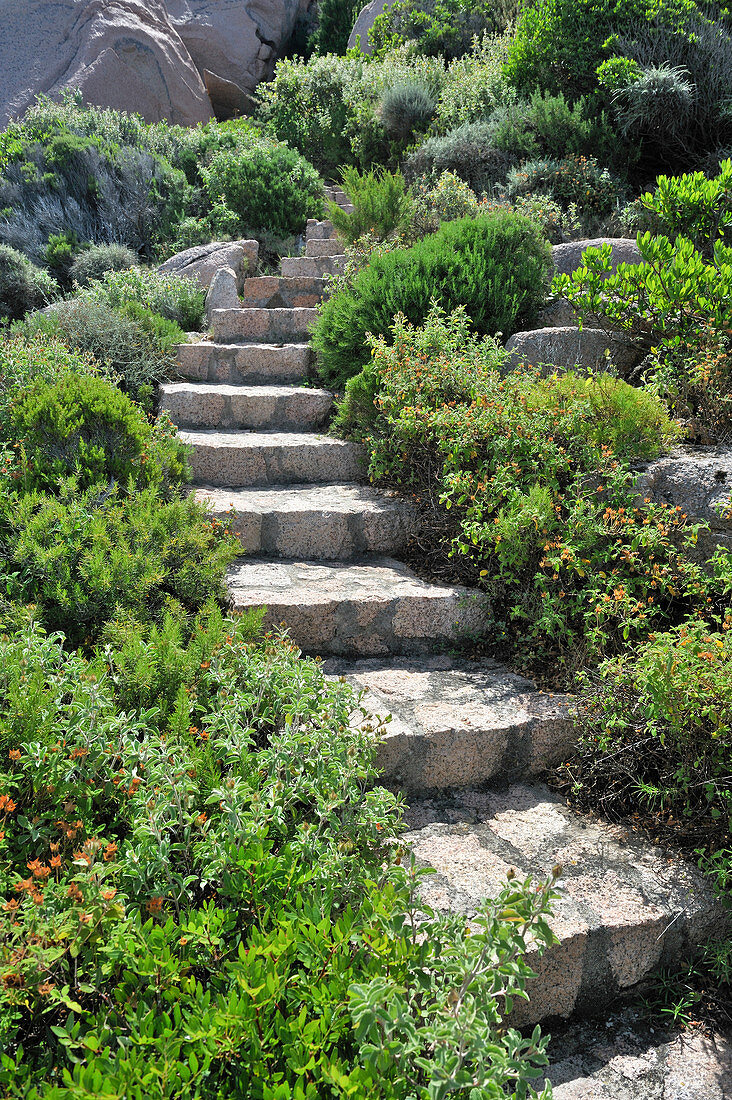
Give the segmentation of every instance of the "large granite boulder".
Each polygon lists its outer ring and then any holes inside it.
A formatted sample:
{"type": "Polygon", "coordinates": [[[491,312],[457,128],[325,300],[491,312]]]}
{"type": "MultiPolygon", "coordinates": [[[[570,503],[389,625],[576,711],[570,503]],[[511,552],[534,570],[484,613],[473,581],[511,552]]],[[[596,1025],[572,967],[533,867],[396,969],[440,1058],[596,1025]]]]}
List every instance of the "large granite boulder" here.
{"type": "Polygon", "coordinates": [[[349,48],[353,48],[359,40],[361,51],[370,54],[373,48],[369,39],[369,34],[376,20],[394,0],[372,0],[361,9],[348,41],[349,48]]]}
{"type": "Polygon", "coordinates": [[[85,102],[140,113],[148,122],[163,120],[188,126],[209,119],[214,112],[221,118],[239,114],[251,107],[251,95],[258,83],[270,75],[279,50],[289,38],[299,15],[306,12],[312,0],[53,0],[0,1],[0,126],[24,112],[41,92],[55,97],[64,87],[79,88],[85,102]]]}
{"type": "Polygon", "coordinates": [[[211,105],[201,78],[183,42],[171,24],[162,0],[26,0],[20,6],[16,0],[0,0],[0,124],[4,125],[31,105],[40,92],[54,96],[64,87],[78,88],[86,102],[142,114],[149,122],[164,119],[183,125],[191,125],[211,118],[211,105]]]}
{"type": "Polygon", "coordinates": [[[188,249],[169,258],[157,269],[164,274],[173,274],[191,279],[204,289],[208,289],[219,270],[229,268],[234,271],[238,292],[242,291],[247,277],[255,271],[258,257],[259,241],[244,239],[232,242],[216,242],[188,249]]]}
{"type": "Polygon", "coordinates": [[[587,328],[580,330],[576,326],[545,327],[544,328],[517,333],[508,340],[505,348],[511,353],[506,368],[511,369],[523,363],[536,367],[546,367],[550,369],[592,371],[605,369],[607,363],[607,351],[621,374],[627,373],[637,364],[642,353],[634,346],[621,338],[611,336],[601,329],[587,328]]]}
{"type": "Polygon", "coordinates": [[[598,248],[603,245],[610,244],[612,251],[612,273],[621,263],[638,264],[643,261],[635,239],[627,238],[594,238],[574,241],[558,245],[552,246],[552,257],[555,269],[559,274],[570,274],[581,265],[584,252],[589,248],[598,248]]]}
{"type": "Polygon", "coordinates": [[[702,447],[678,447],[672,453],[649,464],[642,473],[636,486],[642,498],[680,508],[691,522],[705,522],[709,527],[709,532],[701,532],[697,548],[699,557],[708,558],[717,546],[732,550],[732,446],[706,446],[702,447]]]}

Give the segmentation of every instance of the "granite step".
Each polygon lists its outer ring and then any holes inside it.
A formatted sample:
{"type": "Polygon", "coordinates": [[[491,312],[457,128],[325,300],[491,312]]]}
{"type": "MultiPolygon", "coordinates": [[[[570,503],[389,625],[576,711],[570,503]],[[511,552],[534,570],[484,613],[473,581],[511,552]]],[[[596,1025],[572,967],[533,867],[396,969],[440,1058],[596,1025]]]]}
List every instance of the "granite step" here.
{"type": "Polygon", "coordinates": [[[350,199],[346,192],[340,187],[335,186],[333,187],[326,187],[325,192],[326,198],[330,201],[334,202],[338,205],[347,205],[350,203],[350,199]]]}
{"type": "Polygon", "coordinates": [[[330,275],[342,274],[345,269],[346,259],[345,254],[341,255],[314,257],[301,256],[295,257],[283,257],[280,264],[281,273],[283,277],[307,277],[320,278],[330,275]]]}
{"type": "Polygon", "coordinates": [[[430,584],[419,579],[408,567],[389,558],[375,557],[352,563],[327,563],[286,560],[276,562],[244,559],[229,568],[227,585],[234,609],[266,607],[265,624],[270,627],[284,624],[295,643],[307,654],[350,656],[427,653],[487,626],[487,615],[483,603],[470,589],[430,584]]]}
{"type": "Polygon", "coordinates": [[[309,433],[274,431],[250,431],[182,430],[178,437],[193,448],[190,459],[194,483],[201,485],[232,487],[258,486],[281,484],[356,482],[363,474],[362,451],[357,445],[331,437],[309,433]]]}
{"type": "Polygon", "coordinates": [[[493,661],[469,662],[443,656],[419,659],[346,661],[333,659],[323,665],[327,675],[345,678],[362,695],[360,703],[367,715],[360,720],[370,722],[391,715],[378,749],[378,764],[385,784],[411,795],[477,786],[489,782],[504,782],[542,775],[572,754],[575,738],[568,697],[539,691],[532,682],[493,661]]]}
{"type": "Polygon", "coordinates": [[[305,237],[306,241],[313,239],[332,239],[336,237],[336,231],[332,222],[328,219],[319,221],[315,219],[308,219],[306,226],[306,230],[305,237]]]}
{"type": "Polygon", "coordinates": [[[321,389],[289,386],[254,386],[201,383],[171,383],[160,386],[161,406],[177,426],[185,428],[222,428],[296,430],[313,430],[325,426],[332,410],[333,400],[331,393],[321,389]]]}
{"type": "Polygon", "coordinates": [[[205,341],[178,345],[176,366],[179,374],[184,378],[198,382],[245,384],[290,383],[300,381],[309,376],[313,358],[313,352],[308,343],[269,344],[259,343],[224,344],[205,341]]]}
{"type": "Polygon", "coordinates": [[[244,307],[238,308],[213,310],[213,332],[215,340],[224,343],[240,342],[297,343],[307,339],[317,317],[317,310],[313,308],[273,308],[244,307]]]}
{"type": "Polygon", "coordinates": [[[242,296],[244,307],[267,308],[315,308],[323,298],[324,282],[322,277],[305,277],[264,276],[245,280],[242,296]]]}
{"type": "Polygon", "coordinates": [[[342,242],[338,238],[321,240],[315,239],[306,240],[305,253],[305,258],[316,258],[342,256],[344,255],[344,247],[342,242]]]}
{"type": "Polygon", "coordinates": [[[247,552],[269,556],[315,560],[348,560],[367,553],[394,554],[403,550],[417,521],[415,511],[409,503],[395,495],[380,492],[365,486],[349,484],[301,485],[234,490],[206,487],[196,490],[196,496],[220,520],[227,519],[247,552]]]}
{"type": "Polygon", "coordinates": [[[709,880],[693,865],[637,838],[623,829],[582,818],[542,784],[521,784],[497,790],[468,790],[436,798],[413,801],[406,813],[407,831],[404,838],[419,862],[436,870],[421,885],[422,898],[436,911],[460,913],[470,922],[482,900],[496,894],[512,869],[520,877],[544,878],[556,864],[562,865],[562,893],[549,922],[560,942],[540,958],[530,949],[527,960],[538,975],[526,986],[531,1001],[518,1003],[509,1020],[521,1027],[549,1018],[587,1015],[607,1007],[620,993],[634,987],[659,966],[686,960],[694,947],[724,932],[727,918],[714,896],[709,880]]]}

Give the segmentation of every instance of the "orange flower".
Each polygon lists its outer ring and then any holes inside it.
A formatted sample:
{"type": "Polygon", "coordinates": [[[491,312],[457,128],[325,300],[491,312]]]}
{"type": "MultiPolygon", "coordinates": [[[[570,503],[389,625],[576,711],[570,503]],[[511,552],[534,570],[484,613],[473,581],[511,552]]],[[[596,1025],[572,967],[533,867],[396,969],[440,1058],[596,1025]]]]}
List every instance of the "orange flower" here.
{"type": "Polygon", "coordinates": [[[159,896],[153,896],[148,902],[146,907],[149,913],[154,915],[161,912],[163,903],[163,898],[159,896]]]}
{"type": "Polygon", "coordinates": [[[115,858],[118,849],[116,843],[110,842],[105,848],[103,857],[105,861],[109,861],[115,858]]]}
{"type": "Polygon", "coordinates": [[[51,858],[50,862],[50,866],[55,869],[61,866],[62,860],[60,855],[56,855],[51,858]]]}
{"type": "Polygon", "coordinates": [[[113,888],[102,891],[102,898],[106,901],[110,901],[116,896],[117,890],[113,888]]]}
{"type": "Polygon", "coordinates": [[[20,750],[14,749],[10,749],[8,755],[10,760],[16,761],[20,760],[21,756],[20,750]]]}

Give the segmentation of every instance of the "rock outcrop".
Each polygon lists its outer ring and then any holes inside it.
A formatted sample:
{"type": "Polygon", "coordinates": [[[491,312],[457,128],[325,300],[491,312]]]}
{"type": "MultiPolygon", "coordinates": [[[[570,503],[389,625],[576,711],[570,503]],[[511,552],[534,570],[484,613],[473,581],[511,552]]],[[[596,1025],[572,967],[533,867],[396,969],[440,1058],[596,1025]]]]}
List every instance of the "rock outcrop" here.
{"type": "Polygon", "coordinates": [[[237,290],[241,293],[247,276],[254,273],[257,264],[259,245],[257,240],[242,239],[232,242],[213,242],[207,245],[195,246],[169,258],[157,269],[164,274],[173,274],[193,280],[203,289],[208,289],[217,273],[221,268],[231,268],[235,273],[237,290]]]}
{"type": "Polygon", "coordinates": [[[141,114],[149,122],[164,120],[188,126],[216,116],[229,117],[248,110],[255,86],[269,75],[278,52],[291,35],[300,12],[305,12],[312,0],[54,0],[28,0],[21,6],[14,0],[0,0],[0,126],[23,113],[41,92],[55,98],[66,87],[79,89],[85,102],[141,114]]]}
{"type": "Polygon", "coordinates": [[[630,343],[620,337],[614,337],[599,329],[591,328],[578,329],[572,326],[544,328],[517,333],[508,340],[506,348],[511,354],[507,367],[512,369],[522,363],[538,366],[566,370],[592,371],[606,369],[608,351],[612,361],[622,375],[637,365],[641,353],[630,343]]]}
{"type": "Polygon", "coordinates": [[[354,47],[358,40],[361,50],[365,53],[371,53],[373,48],[370,42],[369,34],[376,20],[390,4],[391,0],[371,0],[359,13],[355,24],[348,41],[349,48],[354,47]]]}
{"type": "Polygon", "coordinates": [[[638,264],[642,262],[640,251],[634,239],[628,238],[595,238],[573,241],[552,247],[552,257],[555,270],[561,274],[570,274],[581,265],[584,252],[589,248],[598,248],[603,245],[610,245],[612,250],[611,264],[613,273],[621,263],[638,264]]]}
{"type": "Polygon", "coordinates": [[[681,508],[691,523],[700,522],[707,524],[710,530],[700,532],[696,555],[702,561],[707,560],[718,546],[726,550],[732,549],[732,446],[677,447],[672,453],[649,464],[636,484],[640,495],[655,502],[681,508]]]}

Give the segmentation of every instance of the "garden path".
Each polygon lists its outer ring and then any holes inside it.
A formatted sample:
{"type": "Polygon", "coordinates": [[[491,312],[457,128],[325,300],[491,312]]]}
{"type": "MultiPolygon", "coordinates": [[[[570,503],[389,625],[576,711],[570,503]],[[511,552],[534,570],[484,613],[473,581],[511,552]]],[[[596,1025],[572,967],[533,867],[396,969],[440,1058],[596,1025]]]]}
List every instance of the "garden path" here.
{"type": "MultiPolygon", "coordinates": [[[[365,485],[363,456],[357,446],[322,433],[332,409],[332,395],[308,383],[312,356],[307,337],[323,291],[324,276],[341,271],[345,258],[330,221],[308,224],[305,256],[283,259],[280,276],[248,279],[242,308],[213,311],[213,338],[179,348],[179,370],[185,380],[163,386],[162,403],[190,445],[197,495],[216,517],[229,518],[247,554],[229,570],[228,585],[234,609],[266,606],[268,625],[284,624],[302,651],[324,657],[327,674],[344,677],[365,693],[363,705],[371,715],[392,715],[378,753],[385,783],[408,795],[408,838],[418,858],[437,870],[423,888],[432,906],[473,915],[480,899],[494,891],[510,868],[542,878],[557,862],[564,867],[564,894],[552,921],[561,942],[536,963],[530,1004],[516,1007],[514,1021],[521,1024],[600,1009],[645,978],[659,962],[677,961],[718,926],[721,918],[702,875],[693,867],[610,826],[580,818],[539,781],[548,768],[572,753],[572,729],[567,700],[540,692],[531,683],[492,661],[468,662],[433,655],[467,633],[490,629],[488,614],[478,594],[459,587],[426,583],[398,560],[417,519],[409,501],[365,485]]],[[[346,195],[335,190],[331,197],[346,207],[346,195]]]]}

